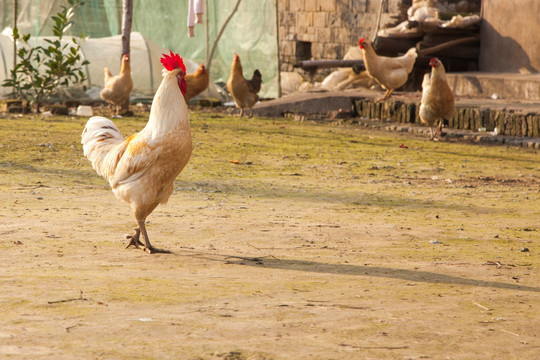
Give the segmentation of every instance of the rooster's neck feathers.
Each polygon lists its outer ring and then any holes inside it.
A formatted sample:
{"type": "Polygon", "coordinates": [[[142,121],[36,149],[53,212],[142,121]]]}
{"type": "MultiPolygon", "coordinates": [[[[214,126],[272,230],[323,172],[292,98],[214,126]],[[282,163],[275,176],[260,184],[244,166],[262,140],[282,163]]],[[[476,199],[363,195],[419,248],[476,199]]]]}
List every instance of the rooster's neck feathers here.
{"type": "Polygon", "coordinates": [[[184,98],[178,85],[177,75],[182,69],[175,69],[167,73],[156,93],[153,100],[148,122],[143,132],[148,133],[152,139],[162,136],[171,131],[177,130],[178,128],[189,129],[189,116],[187,107],[184,98]]]}

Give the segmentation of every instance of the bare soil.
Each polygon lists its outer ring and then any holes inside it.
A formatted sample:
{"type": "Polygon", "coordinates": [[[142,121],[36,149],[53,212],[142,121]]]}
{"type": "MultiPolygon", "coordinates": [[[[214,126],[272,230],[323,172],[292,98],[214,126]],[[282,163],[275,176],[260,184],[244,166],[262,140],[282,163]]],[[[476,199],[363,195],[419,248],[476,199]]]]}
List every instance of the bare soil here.
{"type": "MultiPolygon", "coordinates": [[[[79,141],[86,119],[64,117],[42,118],[34,116],[0,118],[0,287],[0,358],[19,359],[536,359],[540,358],[540,153],[534,149],[435,142],[408,134],[391,134],[343,124],[326,124],[257,118],[240,119],[218,114],[192,113],[194,152],[190,163],[177,180],[175,193],[149,217],[148,230],[153,245],[172,253],[148,255],[140,250],[126,249],[124,235],[136,226],[127,205],[116,200],[105,181],[97,176],[83,156],[79,141]]],[[[146,113],[116,121],[126,136],[144,127],[146,113]]]]}

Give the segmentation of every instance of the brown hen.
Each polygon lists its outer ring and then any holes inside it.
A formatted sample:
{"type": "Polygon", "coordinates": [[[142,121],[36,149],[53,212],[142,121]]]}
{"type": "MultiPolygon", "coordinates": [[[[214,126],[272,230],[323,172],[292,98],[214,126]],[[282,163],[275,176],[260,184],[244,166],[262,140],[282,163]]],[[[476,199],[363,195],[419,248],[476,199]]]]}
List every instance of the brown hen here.
{"type": "Polygon", "coordinates": [[[240,117],[242,117],[245,108],[251,109],[257,102],[260,97],[256,94],[260,91],[262,80],[262,75],[258,69],[254,71],[252,78],[248,80],[244,78],[242,66],[239,55],[235,54],[232,63],[230,76],[227,83],[227,88],[234,100],[237,107],[240,108],[240,117]]]}
{"type": "Polygon", "coordinates": [[[100,97],[114,107],[115,115],[119,115],[120,110],[128,110],[130,94],[133,87],[133,83],[131,75],[131,71],[129,55],[125,54],[122,58],[122,63],[119,75],[113,76],[107,67],[104,68],[104,88],[100,93],[100,97]]]}
{"type": "Polygon", "coordinates": [[[432,67],[431,76],[425,74],[422,86],[423,90],[419,114],[421,122],[429,126],[432,140],[436,138],[436,136],[441,134],[442,130],[443,119],[451,119],[455,111],[454,96],[450,87],[447,82],[445,70],[443,64],[436,58],[432,58],[429,63],[432,67]],[[439,121],[435,135],[432,128],[437,120],[439,121]]]}
{"type": "Polygon", "coordinates": [[[193,73],[188,74],[184,77],[187,85],[187,90],[184,96],[186,103],[191,99],[205,90],[206,90],[209,84],[209,76],[208,72],[202,63],[197,70],[193,73]]]}

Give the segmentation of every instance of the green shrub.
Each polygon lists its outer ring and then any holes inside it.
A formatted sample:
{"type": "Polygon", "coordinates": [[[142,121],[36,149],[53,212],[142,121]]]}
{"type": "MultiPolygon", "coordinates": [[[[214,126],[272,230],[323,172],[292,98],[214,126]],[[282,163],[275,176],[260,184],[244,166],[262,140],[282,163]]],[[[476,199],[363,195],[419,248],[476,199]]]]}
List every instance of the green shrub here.
{"type": "Polygon", "coordinates": [[[13,32],[14,41],[21,41],[27,46],[21,46],[17,51],[17,64],[10,72],[10,77],[3,82],[2,86],[14,88],[11,96],[16,98],[29,101],[38,113],[44,100],[60,88],[71,86],[83,83],[87,79],[82,67],[90,63],[85,60],[81,62],[81,55],[80,48],[84,39],[82,35],[78,38],[73,37],[73,41],[62,44],[62,40],[65,33],[73,24],[72,19],[77,9],[85,4],[82,0],[68,0],[70,7],[61,6],[61,11],[50,18],[54,21],[53,30],[54,39],[44,39],[47,45],[33,47],[29,45],[30,34],[20,35],[16,27],[13,32]]]}

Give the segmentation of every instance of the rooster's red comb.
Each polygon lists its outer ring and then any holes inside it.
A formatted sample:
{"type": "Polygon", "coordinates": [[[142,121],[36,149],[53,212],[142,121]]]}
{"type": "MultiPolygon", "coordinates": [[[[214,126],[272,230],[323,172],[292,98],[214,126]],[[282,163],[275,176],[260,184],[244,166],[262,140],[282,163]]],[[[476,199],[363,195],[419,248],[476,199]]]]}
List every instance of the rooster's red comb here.
{"type": "Polygon", "coordinates": [[[359,38],[358,44],[360,48],[363,48],[365,40],[365,39],[363,36],[360,40],[359,38]]]}
{"type": "Polygon", "coordinates": [[[160,60],[164,67],[169,71],[179,68],[185,73],[186,69],[182,59],[178,54],[174,53],[170,50],[170,55],[162,54],[163,56],[160,60]]]}

